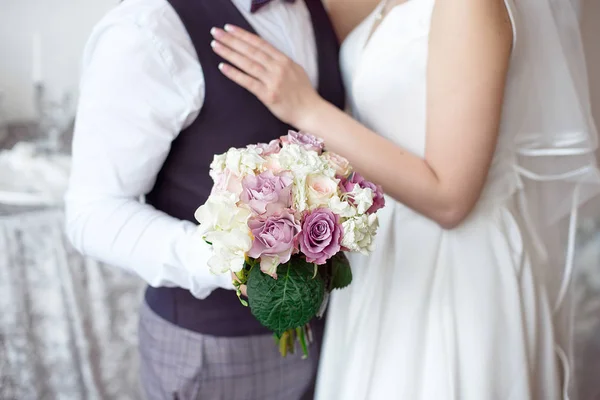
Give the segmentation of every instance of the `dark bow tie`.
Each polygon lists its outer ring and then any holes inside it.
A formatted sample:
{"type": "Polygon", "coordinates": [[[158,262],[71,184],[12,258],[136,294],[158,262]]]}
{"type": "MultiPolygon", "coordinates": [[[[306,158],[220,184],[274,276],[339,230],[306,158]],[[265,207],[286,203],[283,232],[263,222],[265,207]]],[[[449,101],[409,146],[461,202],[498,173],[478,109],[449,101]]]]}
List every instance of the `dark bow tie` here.
{"type": "MultiPolygon", "coordinates": [[[[251,12],[253,13],[260,9],[262,7],[271,2],[273,0],[252,0],[251,5],[251,12]]],[[[289,3],[292,3],[296,0],[284,0],[289,3]]]]}

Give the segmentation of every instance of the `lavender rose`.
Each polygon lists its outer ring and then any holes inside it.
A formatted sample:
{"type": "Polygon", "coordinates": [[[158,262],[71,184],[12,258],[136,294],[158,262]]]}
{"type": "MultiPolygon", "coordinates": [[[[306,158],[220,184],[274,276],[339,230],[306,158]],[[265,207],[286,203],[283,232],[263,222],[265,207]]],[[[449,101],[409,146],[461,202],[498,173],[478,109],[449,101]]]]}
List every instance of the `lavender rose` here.
{"type": "Polygon", "coordinates": [[[319,265],[325,264],[327,260],[339,252],[341,248],[341,242],[343,230],[339,220],[339,217],[330,210],[325,208],[318,208],[305,216],[299,241],[301,252],[305,255],[308,262],[315,263],[319,265]]]}
{"type": "Polygon", "coordinates": [[[257,176],[249,175],[244,178],[242,182],[242,190],[240,198],[242,202],[248,205],[256,214],[263,214],[267,211],[267,207],[271,205],[276,205],[280,208],[287,208],[291,206],[292,200],[292,189],[293,177],[289,172],[285,172],[275,175],[270,171],[266,171],[257,176]]]}
{"type": "Polygon", "coordinates": [[[252,247],[248,253],[249,256],[256,259],[261,258],[261,271],[277,279],[276,273],[278,265],[288,262],[292,254],[296,247],[297,239],[301,228],[300,224],[296,222],[294,217],[288,210],[284,210],[268,216],[260,216],[249,219],[248,225],[254,237],[252,247]]]}
{"type": "Polygon", "coordinates": [[[301,132],[296,132],[290,130],[287,136],[282,136],[280,141],[284,144],[296,144],[310,151],[315,151],[320,154],[323,151],[324,145],[322,140],[311,135],[301,132]]]}
{"type": "Polygon", "coordinates": [[[248,145],[247,148],[252,149],[260,149],[261,151],[260,155],[263,157],[266,157],[270,155],[275,154],[279,152],[281,148],[281,142],[279,139],[275,139],[268,143],[269,144],[263,143],[259,143],[255,145],[248,145]]]}
{"type": "Polygon", "coordinates": [[[385,199],[383,193],[382,187],[364,179],[359,173],[353,172],[351,176],[347,179],[341,181],[340,185],[343,191],[347,193],[352,192],[356,184],[361,188],[367,188],[373,190],[373,204],[367,211],[368,215],[374,213],[385,206],[385,199]]]}

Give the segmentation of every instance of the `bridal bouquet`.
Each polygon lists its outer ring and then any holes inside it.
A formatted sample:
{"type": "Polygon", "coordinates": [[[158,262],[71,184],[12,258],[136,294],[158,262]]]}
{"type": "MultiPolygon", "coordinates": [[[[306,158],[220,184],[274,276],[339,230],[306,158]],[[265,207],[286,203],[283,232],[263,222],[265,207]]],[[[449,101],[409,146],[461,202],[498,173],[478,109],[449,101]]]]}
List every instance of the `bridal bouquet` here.
{"type": "Polygon", "coordinates": [[[306,357],[310,334],[309,321],[323,312],[328,295],[332,290],[343,288],[351,283],[352,273],[344,251],[367,253],[371,252],[378,225],[376,211],[385,205],[381,188],[368,181],[352,170],[347,160],[333,153],[324,151],[322,142],[309,135],[291,131],[287,135],[267,144],[251,145],[245,148],[235,148],[214,157],[210,173],[215,185],[205,204],[197,209],[195,216],[199,223],[198,234],[212,246],[213,253],[208,266],[214,274],[233,272],[236,276],[235,284],[241,301],[263,325],[274,332],[282,355],[293,351],[297,338],[306,357]],[[248,302],[242,299],[239,285],[247,285],[248,302]]]}

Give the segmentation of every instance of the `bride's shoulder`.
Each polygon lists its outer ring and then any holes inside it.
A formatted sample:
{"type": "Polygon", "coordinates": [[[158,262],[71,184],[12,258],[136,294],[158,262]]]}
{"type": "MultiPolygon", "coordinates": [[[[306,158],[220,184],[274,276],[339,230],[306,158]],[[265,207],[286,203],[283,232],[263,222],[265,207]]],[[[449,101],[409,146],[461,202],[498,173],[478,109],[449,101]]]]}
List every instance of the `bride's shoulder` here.
{"type": "Polygon", "coordinates": [[[344,40],[354,28],[360,24],[377,6],[380,2],[380,0],[356,0],[352,1],[346,0],[322,0],[328,12],[340,41],[344,40]]]}
{"type": "Polygon", "coordinates": [[[511,41],[514,34],[514,11],[512,0],[458,0],[438,1],[432,0],[431,30],[442,32],[442,36],[446,36],[450,32],[456,33],[470,29],[477,31],[485,31],[494,30],[498,36],[511,41]]]}

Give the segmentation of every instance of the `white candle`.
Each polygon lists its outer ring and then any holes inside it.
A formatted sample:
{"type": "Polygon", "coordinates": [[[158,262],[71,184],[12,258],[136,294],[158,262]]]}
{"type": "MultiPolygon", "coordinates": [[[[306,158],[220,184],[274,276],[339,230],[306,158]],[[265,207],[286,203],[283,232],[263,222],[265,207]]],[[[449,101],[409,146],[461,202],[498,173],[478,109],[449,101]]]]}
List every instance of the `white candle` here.
{"type": "Polygon", "coordinates": [[[42,56],[41,37],[39,33],[35,33],[33,36],[32,55],[32,79],[34,84],[38,84],[42,82],[42,56]]]}

